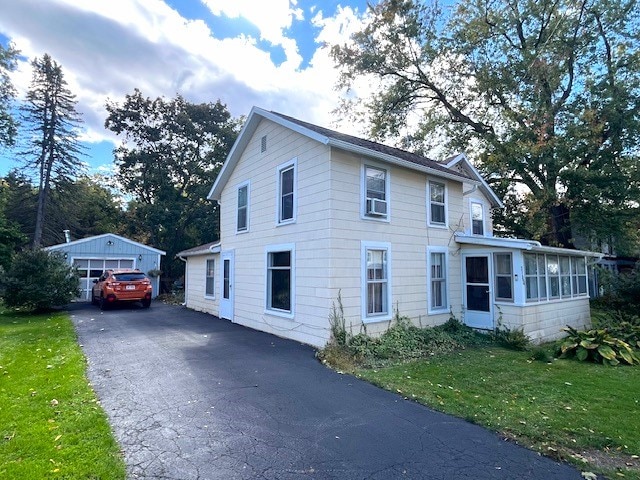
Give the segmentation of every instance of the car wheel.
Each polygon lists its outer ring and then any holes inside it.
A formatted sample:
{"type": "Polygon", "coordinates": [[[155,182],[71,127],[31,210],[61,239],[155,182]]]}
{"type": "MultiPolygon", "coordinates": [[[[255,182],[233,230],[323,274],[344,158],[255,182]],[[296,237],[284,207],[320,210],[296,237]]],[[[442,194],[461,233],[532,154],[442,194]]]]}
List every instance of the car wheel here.
{"type": "Polygon", "coordinates": [[[151,304],[151,300],[142,300],[142,307],[145,308],[149,308],[151,304]]]}
{"type": "Polygon", "coordinates": [[[104,310],[108,310],[109,306],[109,304],[106,299],[102,295],[99,302],[100,308],[100,309],[104,311],[104,310]]]}

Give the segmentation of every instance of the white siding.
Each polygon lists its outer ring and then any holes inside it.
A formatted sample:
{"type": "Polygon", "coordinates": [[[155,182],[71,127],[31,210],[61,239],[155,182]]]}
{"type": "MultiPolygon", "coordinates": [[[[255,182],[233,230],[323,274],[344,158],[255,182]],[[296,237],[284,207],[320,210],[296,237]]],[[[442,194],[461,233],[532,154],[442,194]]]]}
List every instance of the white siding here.
{"type": "Polygon", "coordinates": [[[185,290],[185,298],[186,306],[195,310],[212,314],[217,316],[219,312],[220,280],[220,254],[213,254],[211,255],[205,255],[188,257],[187,260],[185,276],[186,281],[185,290]],[[215,262],[214,267],[215,272],[214,279],[214,290],[215,298],[205,297],[205,284],[206,260],[214,259],[215,262]]]}

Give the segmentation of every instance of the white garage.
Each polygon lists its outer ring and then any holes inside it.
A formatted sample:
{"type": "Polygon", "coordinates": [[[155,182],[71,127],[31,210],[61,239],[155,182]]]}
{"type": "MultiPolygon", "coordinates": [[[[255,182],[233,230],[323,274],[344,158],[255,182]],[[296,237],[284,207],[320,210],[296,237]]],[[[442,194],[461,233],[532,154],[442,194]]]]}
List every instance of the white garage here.
{"type": "Polygon", "coordinates": [[[98,278],[105,269],[128,268],[136,268],[147,274],[151,278],[153,287],[153,298],[158,295],[160,287],[159,271],[161,270],[161,257],[167,253],[165,252],[114,234],[109,233],[46,247],[46,250],[60,253],[68,263],[76,266],[80,275],[80,296],[77,301],[89,301],[94,280],[98,278]]]}

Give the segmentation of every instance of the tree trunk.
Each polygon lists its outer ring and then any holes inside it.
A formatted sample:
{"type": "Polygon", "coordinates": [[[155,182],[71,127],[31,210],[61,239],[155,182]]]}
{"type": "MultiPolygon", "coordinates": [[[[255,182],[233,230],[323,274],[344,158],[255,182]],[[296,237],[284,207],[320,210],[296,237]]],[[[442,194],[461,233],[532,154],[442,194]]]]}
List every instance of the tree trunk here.
{"type": "Polygon", "coordinates": [[[566,248],[575,248],[572,237],[572,231],[570,217],[570,208],[564,203],[550,205],[548,208],[550,225],[549,232],[543,239],[543,242],[554,246],[558,246],[566,248]]]}

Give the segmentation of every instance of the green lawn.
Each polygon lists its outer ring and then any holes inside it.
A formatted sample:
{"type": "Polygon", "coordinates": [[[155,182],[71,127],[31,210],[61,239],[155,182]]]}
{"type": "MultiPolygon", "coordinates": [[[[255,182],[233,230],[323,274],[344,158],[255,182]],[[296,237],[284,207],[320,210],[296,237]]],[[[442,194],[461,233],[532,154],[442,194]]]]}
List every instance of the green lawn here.
{"type": "Polygon", "coordinates": [[[440,410],[488,427],[547,455],[572,461],[584,471],[602,472],[611,478],[640,479],[640,367],[609,367],[570,360],[556,360],[550,364],[530,359],[531,354],[491,347],[474,349],[383,369],[359,369],[357,375],[385,388],[440,410]]]}
{"type": "Polygon", "coordinates": [[[117,444],[113,437],[105,416],[85,375],[85,359],[77,343],[74,329],[67,314],[62,313],[39,315],[18,314],[0,309],[0,479],[125,479],[125,467],[117,444]]]}

